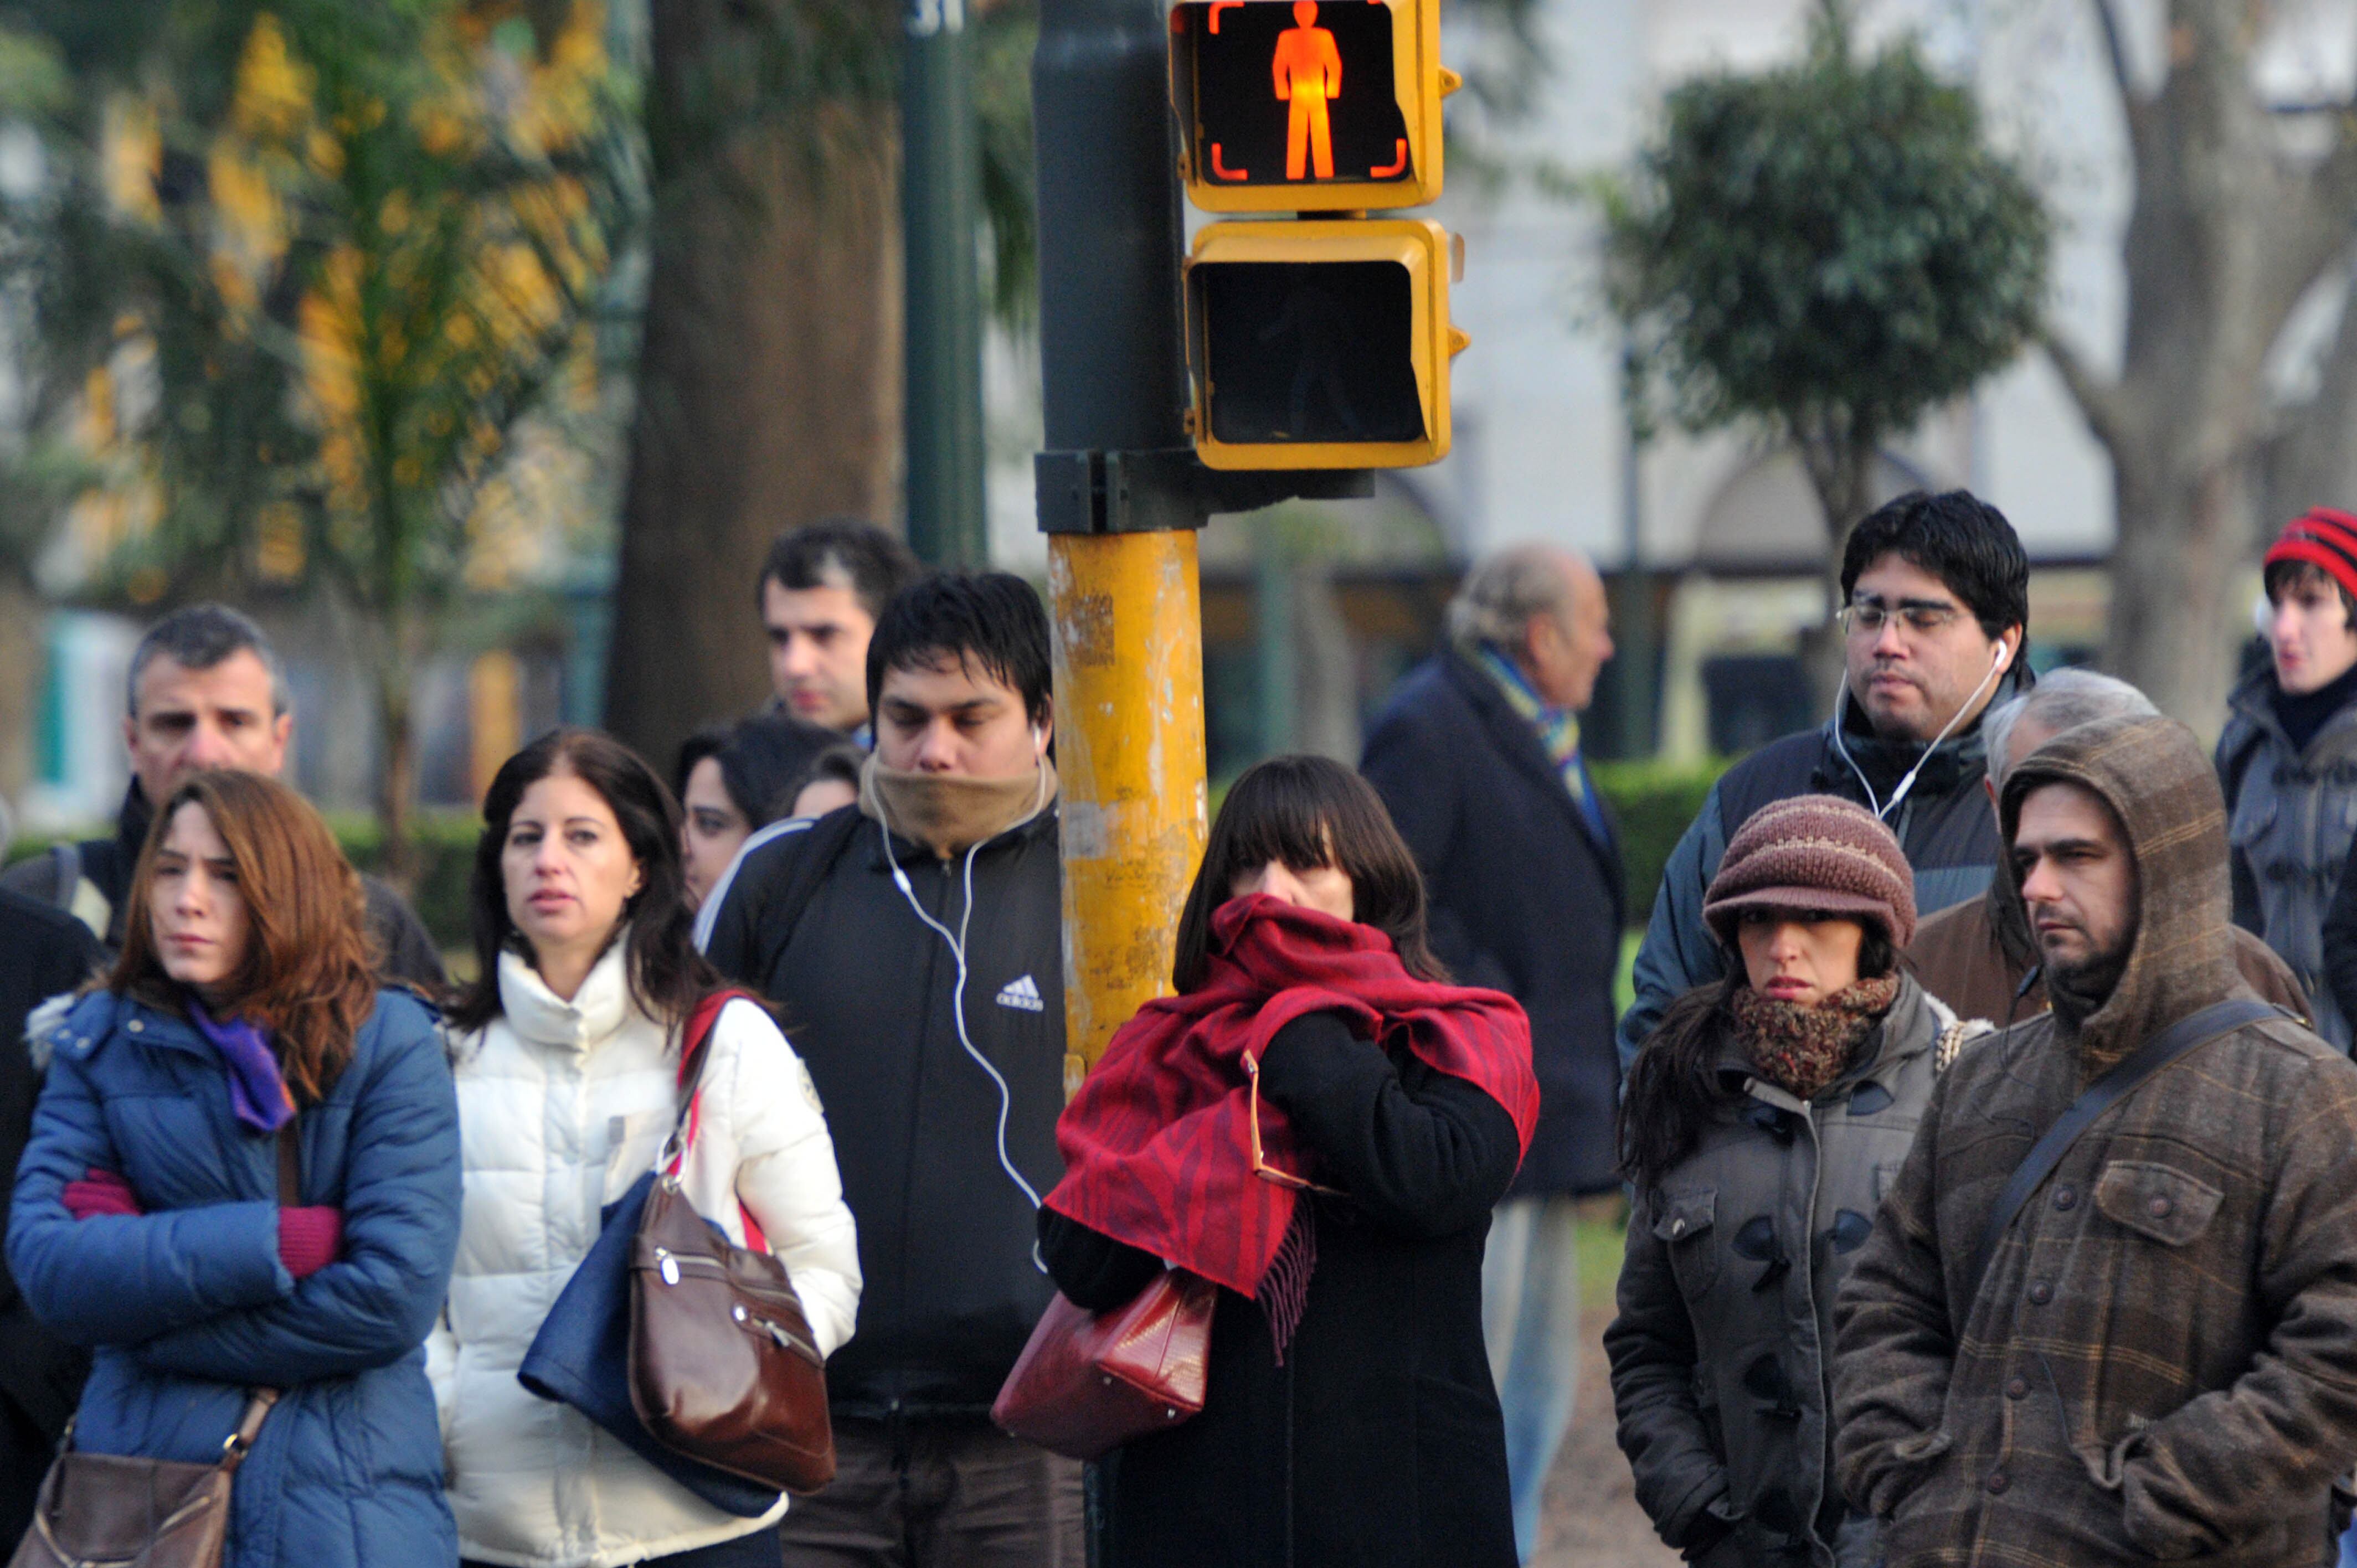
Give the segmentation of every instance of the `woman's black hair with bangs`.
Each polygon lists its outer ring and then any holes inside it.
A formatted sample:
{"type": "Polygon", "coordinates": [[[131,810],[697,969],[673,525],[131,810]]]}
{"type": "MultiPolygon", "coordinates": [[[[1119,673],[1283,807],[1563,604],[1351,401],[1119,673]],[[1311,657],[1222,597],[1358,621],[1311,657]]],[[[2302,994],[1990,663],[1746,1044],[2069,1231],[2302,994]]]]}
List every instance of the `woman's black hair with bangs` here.
{"type": "Polygon", "coordinates": [[[1450,976],[1429,949],[1426,929],[1426,901],[1422,873],[1373,789],[1355,772],[1328,757],[1288,754],[1265,760],[1244,772],[1232,787],[1209,835],[1205,854],[1181,915],[1176,940],[1173,982],[1180,994],[1199,989],[1209,978],[1211,918],[1237,878],[1276,860],[1299,872],[1331,865],[1340,869],[1351,882],[1355,921],[1384,933],[1409,973],[1426,981],[1447,983],[1450,976]]]}

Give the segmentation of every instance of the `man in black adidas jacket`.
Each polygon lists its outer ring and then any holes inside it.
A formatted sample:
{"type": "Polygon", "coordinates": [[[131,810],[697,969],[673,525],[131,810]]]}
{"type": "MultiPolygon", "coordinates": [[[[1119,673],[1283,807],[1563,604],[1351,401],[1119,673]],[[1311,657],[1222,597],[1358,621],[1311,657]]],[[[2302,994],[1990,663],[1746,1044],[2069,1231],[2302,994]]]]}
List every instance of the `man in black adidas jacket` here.
{"type": "Polygon", "coordinates": [[[1859,522],[1846,543],[1842,570],[1845,686],[1838,714],[1820,728],[1773,741],[1727,769],[1667,862],[1634,970],[1634,1003],[1621,1016],[1618,1044],[1624,1071],[1673,1000],[1724,973],[1724,952],[1701,918],[1702,897],[1733,834],[1753,812],[1773,800],[1804,793],[1831,793],[1874,810],[1898,836],[1915,875],[1916,908],[1925,917],[1986,891],[2001,848],[1981,785],[1986,770],[1978,724],[1990,703],[2028,689],[2033,681],[2022,658],[2028,612],[2028,561],[2013,528],[1996,509],[1962,490],[1934,496],[1916,491],[1889,502],[1859,522]]]}
{"type": "Polygon", "coordinates": [[[839,1472],[825,1492],[796,1502],[780,1526],[789,1568],[906,1564],[912,1568],[1081,1568],[1079,1467],[997,1433],[987,1411],[1053,1291],[1033,1257],[1036,1199],[1061,1176],[1054,1139],[1064,1060],[1059,858],[1047,620],[1030,586],[1003,573],[934,576],[903,590],[884,610],[868,650],[867,682],[877,740],[856,804],[814,821],[777,824],[751,841],[716,892],[707,952],[722,972],[773,998],[823,1099],[848,1204],[856,1219],[864,1284],[857,1331],[827,1367],[839,1472]]]}

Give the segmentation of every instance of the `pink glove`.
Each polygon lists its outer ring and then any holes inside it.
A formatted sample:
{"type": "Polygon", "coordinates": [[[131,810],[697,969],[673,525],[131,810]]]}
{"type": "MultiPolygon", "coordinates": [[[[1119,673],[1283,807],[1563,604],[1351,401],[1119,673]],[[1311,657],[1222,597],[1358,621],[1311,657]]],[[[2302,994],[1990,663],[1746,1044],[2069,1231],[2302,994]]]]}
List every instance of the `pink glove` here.
{"type": "Polygon", "coordinates": [[[279,1253],[285,1269],[297,1280],[308,1277],[337,1259],[340,1244],[341,1214],[339,1208],[325,1206],[282,1208],[279,1212],[279,1253]]]}
{"type": "Polygon", "coordinates": [[[65,1208],[78,1220],[102,1215],[136,1217],[144,1213],[133,1188],[121,1175],[91,1167],[84,1179],[67,1183],[60,1197],[65,1208]]]}

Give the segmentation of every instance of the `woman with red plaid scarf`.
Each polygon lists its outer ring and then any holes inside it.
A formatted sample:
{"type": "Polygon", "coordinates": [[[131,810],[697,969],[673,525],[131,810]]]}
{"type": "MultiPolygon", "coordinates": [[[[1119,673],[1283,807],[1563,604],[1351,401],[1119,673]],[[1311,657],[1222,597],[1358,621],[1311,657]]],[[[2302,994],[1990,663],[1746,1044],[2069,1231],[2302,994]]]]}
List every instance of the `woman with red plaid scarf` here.
{"type": "Polygon", "coordinates": [[[1538,1109],[1526,1018],[1505,994],[1450,985],[1426,946],[1420,872],[1370,786],[1338,763],[1290,756],[1264,762],[1237,780],[1215,825],[1178,932],[1174,996],[1147,1004],[1121,1032],[1058,1126],[1067,1173],[1041,1212],[1042,1251],[1059,1286],[1076,1305],[1099,1313],[1125,1305],[1170,1265],[1217,1282],[1206,1402],[1200,1417],[1125,1445],[1113,1466],[1111,1563],[1121,1568],[1379,1568],[1383,1565],[1513,1568],[1503,1428],[1480,1328],[1480,1264],[1490,1216],[1527,1148],[1538,1109]]]}

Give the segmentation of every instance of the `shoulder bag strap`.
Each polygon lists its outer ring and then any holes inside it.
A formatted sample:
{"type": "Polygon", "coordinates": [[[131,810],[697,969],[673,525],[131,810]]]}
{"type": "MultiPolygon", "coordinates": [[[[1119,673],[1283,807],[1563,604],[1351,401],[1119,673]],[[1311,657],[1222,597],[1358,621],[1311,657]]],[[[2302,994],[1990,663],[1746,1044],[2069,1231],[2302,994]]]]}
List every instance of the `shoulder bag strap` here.
{"type": "Polygon", "coordinates": [[[675,1158],[683,1159],[691,1134],[691,1119],[709,1051],[708,1045],[720,1014],[729,1002],[739,999],[759,1002],[758,994],[745,987],[726,987],[710,993],[700,1001],[683,1024],[679,1074],[679,1101],[673,1128],[658,1156],[658,1169],[671,1165],[675,1158]]]}
{"type": "MultiPolygon", "coordinates": [[[[280,1389],[263,1387],[254,1389],[239,1427],[224,1444],[221,1466],[224,1473],[234,1474],[252,1449],[266,1417],[281,1396],[280,1389]]],[[[296,1117],[291,1116],[280,1126],[276,1137],[277,1194],[281,1208],[301,1207],[301,1148],[296,1117]]]]}
{"type": "Polygon", "coordinates": [[[2157,1072],[2202,1045],[2253,1023],[2285,1015],[2272,1004],[2254,998],[2235,998],[2203,1007],[2166,1028],[2087,1087],[2025,1156],[2006,1185],[1989,1216],[1975,1258],[1972,1275],[1975,1298],[1999,1243],[2018,1215],[2083,1133],[2105,1112],[2157,1072]]]}
{"type": "Polygon", "coordinates": [[[278,1130],[276,1144],[278,1201],[282,1208],[302,1207],[300,1192],[301,1153],[296,1117],[290,1115],[278,1130]]]}

